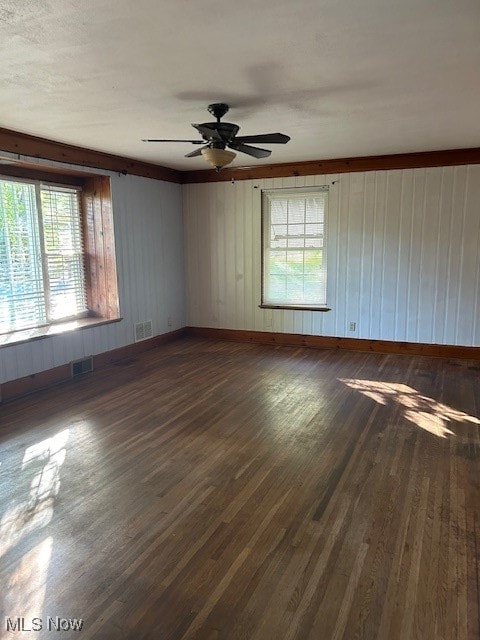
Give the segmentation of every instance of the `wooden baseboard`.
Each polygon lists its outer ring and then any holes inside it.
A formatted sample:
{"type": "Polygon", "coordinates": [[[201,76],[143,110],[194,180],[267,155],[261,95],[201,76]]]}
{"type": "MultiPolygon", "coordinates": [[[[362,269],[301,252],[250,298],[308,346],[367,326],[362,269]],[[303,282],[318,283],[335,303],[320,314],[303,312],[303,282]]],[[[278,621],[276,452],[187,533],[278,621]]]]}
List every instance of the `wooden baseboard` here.
{"type": "MultiPolygon", "coordinates": [[[[254,331],[196,327],[187,327],[93,356],[93,370],[102,369],[122,360],[127,359],[171,341],[188,335],[207,339],[266,344],[281,346],[300,346],[321,349],[329,349],[437,357],[471,360],[480,360],[480,347],[475,347],[360,339],[254,331]]],[[[0,402],[6,402],[71,379],[71,367],[69,363],[54,368],[4,383],[0,387],[0,402]]]]}
{"type": "MultiPolygon", "coordinates": [[[[71,364],[67,364],[4,383],[0,387],[0,396],[1,402],[6,402],[71,379],[71,364]]],[[[93,356],[93,371],[101,369],[121,360],[133,357],[141,353],[186,335],[186,328],[177,330],[135,343],[93,356]]]]}
{"type": "Polygon", "coordinates": [[[188,335],[209,339],[289,346],[300,346],[321,349],[329,349],[412,355],[474,360],[480,360],[480,347],[390,341],[308,335],[285,333],[194,327],[187,327],[186,331],[188,335]]]}

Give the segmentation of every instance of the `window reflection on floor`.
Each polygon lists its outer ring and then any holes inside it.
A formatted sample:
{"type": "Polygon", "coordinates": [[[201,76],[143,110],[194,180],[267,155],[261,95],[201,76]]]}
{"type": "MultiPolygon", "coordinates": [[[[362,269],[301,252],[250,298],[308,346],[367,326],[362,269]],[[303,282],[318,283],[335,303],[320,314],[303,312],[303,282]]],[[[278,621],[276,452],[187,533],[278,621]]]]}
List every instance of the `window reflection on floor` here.
{"type": "MultiPolygon", "coordinates": [[[[53,516],[54,501],[60,490],[60,469],[65,460],[69,429],[64,429],[55,435],[26,449],[20,467],[13,470],[19,485],[24,485],[26,490],[23,500],[17,498],[6,505],[0,520],[0,558],[6,562],[6,554],[23,541],[28,543],[28,536],[36,534],[50,522],[53,516]]],[[[53,543],[52,537],[48,536],[39,542],[36,535],[28,549],[18,561],[14,563],[7,578],[3,580],[2,597],[2,608],[6,616],[19,616],[27,618],[41,616],[53,543]]]]}
{"type": "Polygon", "coordinates": [[[28,621],[35,617],[41,617],[45,595],[48,572],[51,557],[53,541],[51,537],[47,537],[24,555],[11,576],[6,586],[6,591],[3,606],[8,617],[14,618],[19,616],[24,618],[28,621]]]}
{"type": "Polygon", "coordinates": [[[406,384],[357,379],[340,379],[344,384],[381,404],[386,405],[390,402],[399,403],[403,409],[403,416],[417,426],[439,437],[455,436],[454,432],[447,426],[451,421],[468,422],[480,425],[480,419],[443,404],[427,396],[421,394],[406,384]]]}

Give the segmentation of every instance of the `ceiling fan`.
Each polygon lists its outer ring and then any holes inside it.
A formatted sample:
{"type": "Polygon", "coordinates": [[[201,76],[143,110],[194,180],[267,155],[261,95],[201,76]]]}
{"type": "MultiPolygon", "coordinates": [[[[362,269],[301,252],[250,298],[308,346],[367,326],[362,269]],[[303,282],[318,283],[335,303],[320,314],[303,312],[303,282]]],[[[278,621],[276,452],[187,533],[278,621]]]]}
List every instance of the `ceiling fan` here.
{"type": "Polygon", "coordinates": [[[285,144],[291,139],[288,135],[277,133],[262,134],[247,136],[237,136],[240,127],[234,123],[221,122],[221,118],[229,111],[229,106],[224,103],[216,103],[208,105],[208,111],[216,118],[216,122],[212,122],[192,125],[202,136],[202,140],[143,139],[144,142],[187,142],[197,145],[204,145],[201,149],[197,149],[184,157],[191,157],[202,156],[218,171],[236,158],[236,153],[227,149],[233,149],[256,158],[264,158],[270,156],[272,151],[247,144],[248,143],[285,144]]]}

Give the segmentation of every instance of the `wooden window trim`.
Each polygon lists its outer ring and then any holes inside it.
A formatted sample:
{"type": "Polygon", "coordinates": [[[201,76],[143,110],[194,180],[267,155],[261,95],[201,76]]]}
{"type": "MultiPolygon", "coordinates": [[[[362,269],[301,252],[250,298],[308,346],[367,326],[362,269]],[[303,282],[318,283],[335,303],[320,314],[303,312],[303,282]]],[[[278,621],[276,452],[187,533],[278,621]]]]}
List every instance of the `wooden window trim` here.
{"type": "Polygon", "coordinates": [[[121,320],[119,304],[110,177],[105,175],[92,174],[72,171],[60,172],[51,168],[34,169],[30,165],[0,166],[0,174],[6,176],[81,187],[82,191],[81,199],[84,240],[85,274],[87,293],[88,317],[62,321],[29,330],[22,330],[0,335],[0,348],[43,338],[73,330],[82,329],[121,320]]]}
{"type": "Polygon", "coordinates": [[[123,319],[120,317],[114,319],[90,318],[81,318],[54,323],[31,329],[20,330],[4,334],[0,334],[0,349],[11,346],[27,343],[73,331],[81,330],[113,323],[121,321],[123,319]]]}
{"type": "Polygon", "coordinates": [[[110,177],[96,175],[85,180],[82,193],[83,209],[87,298],[90,317],[112,320],[119,317],[119,306],[114,237],[112,204],[110,182],[110,177]]]}
{"type": "Polygon", "coordinates": [[[315,311],[326,312],[331,311],[331,307],[321,306],[310,306],[288,305],[280,305],[260,304],[258,308],[269,309],[275,309],[292,310],[311,311],[315,311]]]}

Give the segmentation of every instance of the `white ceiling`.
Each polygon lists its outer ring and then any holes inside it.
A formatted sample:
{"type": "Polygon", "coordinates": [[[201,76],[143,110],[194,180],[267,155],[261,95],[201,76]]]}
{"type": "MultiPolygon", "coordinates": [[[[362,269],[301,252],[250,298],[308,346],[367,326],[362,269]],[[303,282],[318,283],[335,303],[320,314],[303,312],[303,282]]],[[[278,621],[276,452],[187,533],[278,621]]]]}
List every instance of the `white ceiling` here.
{"type": "Polygon", "coordinates": [[[271,145],[272,157],[259,161],[239,153],[234,166],[480,146],[480,4],[479,0],[162,0],[2,0],[0,7],[0,126],[59,141],[181,169],[205,169],[204,158],[186,159],[182,156],[198,147],[187,144],[142,144],[142,137],[195,139],[200,137],[189,124],[213,120],[205,107],[212,102],[228,102],[232,108],[225,120],[241,125],[241,135],[280,131],[292,136],[288,145],[271,145]]]}

